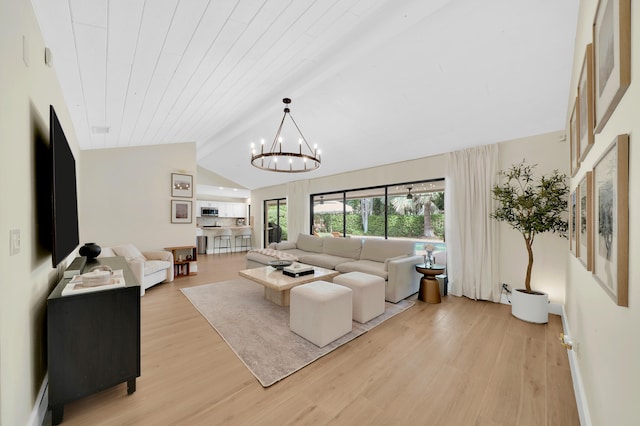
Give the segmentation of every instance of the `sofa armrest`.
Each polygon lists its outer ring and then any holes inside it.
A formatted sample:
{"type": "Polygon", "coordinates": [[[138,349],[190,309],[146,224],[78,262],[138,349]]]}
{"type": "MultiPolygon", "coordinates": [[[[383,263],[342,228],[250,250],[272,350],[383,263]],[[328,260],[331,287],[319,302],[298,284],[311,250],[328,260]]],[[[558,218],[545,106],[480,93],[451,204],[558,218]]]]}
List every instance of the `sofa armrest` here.
{"type": "Polygon", "coordinates": [[[166,282],[172,282],[174,279],[174,272],[173,270],[174,260],[172,252],[166,251],[146,251],[142,252],[145,257],[150,260],[160,260],[169,262],[171,266],[167,269],[166,282]]]}
{"type": "Polygon", "coordinates": [[[388,276],[386,300],[395,303],[417,292],[419,288],[420,279],[421,275],[415,270],[415,265],[422,262],[423,257],[419,255],[414,255],[388,261],[388,276]]]}
{"type": "Polygon", "coordinates": [[[145,251],[141,253],[148,259],[151,260],[160,260],[167,261],[173,264],[173,255],[171,252],[167,251],[145,251]]]}

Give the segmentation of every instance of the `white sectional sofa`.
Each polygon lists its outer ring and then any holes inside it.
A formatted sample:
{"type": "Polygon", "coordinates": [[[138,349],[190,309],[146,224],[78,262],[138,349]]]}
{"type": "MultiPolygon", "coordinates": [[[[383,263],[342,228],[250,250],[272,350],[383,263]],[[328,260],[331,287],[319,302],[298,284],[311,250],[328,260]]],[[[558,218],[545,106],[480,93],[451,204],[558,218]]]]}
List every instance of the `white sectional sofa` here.
{"type": "Polygon", "coordinates": [[[296,243],[287,241],[273,244],[267,249],[249,251],[246,257],[246,268],[253,268],[268,265],[269,261],[276,259],[290,259],[298,262],[335,270],[344,273],[357,271],[382,277],[386,280],[385,297],[387,301],[395,303],[417,292],[421,275],[416,272],[414,265],[422,262],[423,256],[414,255],[414,245],[413,241],[397,240],[389,240],[374,238],[349,238],[317,237],[299,233],[296,243]]]}

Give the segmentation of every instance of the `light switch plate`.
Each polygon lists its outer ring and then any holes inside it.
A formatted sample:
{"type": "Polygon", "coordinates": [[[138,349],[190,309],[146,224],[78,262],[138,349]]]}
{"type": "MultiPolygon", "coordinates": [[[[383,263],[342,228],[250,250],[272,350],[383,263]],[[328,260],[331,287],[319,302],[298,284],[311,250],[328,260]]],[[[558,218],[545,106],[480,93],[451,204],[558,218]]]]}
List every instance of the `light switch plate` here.
{"type": "Polygon", "coordinates": [[[16,255],[20,253],[20,230],[18,229],[11,229],[10,232],[10,254],[11,256],[16,255]]]}

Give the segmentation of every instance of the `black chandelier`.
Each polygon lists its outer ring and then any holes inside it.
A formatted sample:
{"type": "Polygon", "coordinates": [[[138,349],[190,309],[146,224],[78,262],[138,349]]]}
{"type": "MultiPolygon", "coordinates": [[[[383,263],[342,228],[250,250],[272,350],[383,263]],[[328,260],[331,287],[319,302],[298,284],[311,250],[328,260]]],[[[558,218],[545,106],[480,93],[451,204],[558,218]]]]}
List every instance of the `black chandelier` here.
{"type": "Polygon", "coordinates": [[[255,144],[251,143],[251,164],[260,169],[277,172],[290,173],[296,173],[312,171],[319,168],[321,163],[321,153],[316,146],[312,149],[295,121],[291,115],[288,105],[292,102],[290,98],[284,98],[283,103],[285,104],[284,113],[270,149],[265,152],[264,141],[262,139],[260,153],[256,152],[255,144]],[[287,116],[291,119],[300,136],[298,140],[298,151],[289,151],[283,150],[283,140],[281,133],[287,116]]]}

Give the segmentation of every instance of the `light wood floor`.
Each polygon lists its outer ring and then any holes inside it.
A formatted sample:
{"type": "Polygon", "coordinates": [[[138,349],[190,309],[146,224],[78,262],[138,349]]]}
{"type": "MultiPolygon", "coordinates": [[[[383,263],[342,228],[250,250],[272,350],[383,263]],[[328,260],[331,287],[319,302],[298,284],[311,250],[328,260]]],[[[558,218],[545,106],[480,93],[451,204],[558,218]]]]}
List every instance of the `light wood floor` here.
{"type": "Polygon", "coordinates": [[[65,406],[63,425],[282,425],[317,424],[371,425],[575,425],[579,423],[566,352],[556,339],[561,330],[560,318],[552,315],[548,325],[527,324],[512,317],[508,306],[447,296],[438,306],[418,302],[411,308],[269,388],[264,389],[215,331],[180,292],[181,288],[235,278],[244,265],[243,254],[199,255],[197,276],[179,278],[175,282],[152,287],[141,300],[142,319],[141,372],[135,393],[129,397],[123,384],[65,406]]]}

